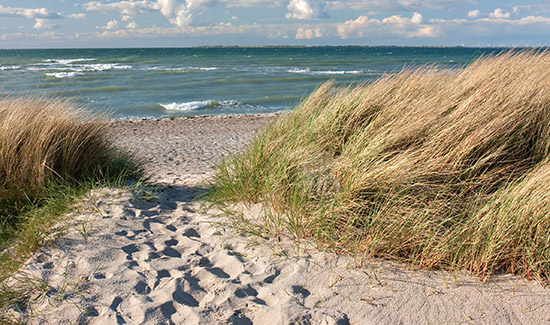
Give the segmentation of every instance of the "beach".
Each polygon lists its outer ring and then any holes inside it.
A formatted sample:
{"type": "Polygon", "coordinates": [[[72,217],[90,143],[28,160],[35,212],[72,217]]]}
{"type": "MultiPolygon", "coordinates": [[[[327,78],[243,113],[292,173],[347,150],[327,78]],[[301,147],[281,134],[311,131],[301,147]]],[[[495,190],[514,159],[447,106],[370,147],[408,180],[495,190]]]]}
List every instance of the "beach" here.
{"type": "MultiPolygon", "coordinates": [[[[93,191],[69,213],[58,229],[22,268],[17,276],[46,283],[47,290],[25,311],[11,310],[22,321],[34,324],[287,324],[416,324],[439,323],[506,324],[542,324],[550,322],[550,292],[538,282],[509,275],[497,275],[484,282],[465,273],[419,269],[383,260],[367,260],[318,250],[314,243],[303,241],[298,243],[287,237],[267,239],[245,236],[220,223],[226,220],[220,211],[206,209],[198,198],[207,188],[213,167],[226,157],[244,149],[258,131],[276,118],[278,113],[110,122],[110,131],[115,144],[134,153],[143,163],[146,174],[150,176],[149,184],[120,189],[98,189],[93,191]]],[[[252,217],[261,211],[261,206],[251,206],[248,213],[252,217]]]]}

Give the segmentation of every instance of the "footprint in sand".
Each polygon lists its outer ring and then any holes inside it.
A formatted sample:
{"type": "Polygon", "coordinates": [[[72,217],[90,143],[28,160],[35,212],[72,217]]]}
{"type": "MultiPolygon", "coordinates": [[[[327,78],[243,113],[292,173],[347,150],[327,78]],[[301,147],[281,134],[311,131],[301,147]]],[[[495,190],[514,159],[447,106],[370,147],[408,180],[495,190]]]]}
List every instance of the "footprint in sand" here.
{"type": "Polygon", "coordinates": [[[140,281],[134,286],[134,290],[139,294],[143,294],[141,295],[148,294],[151,292],[151,288],[143,281],[140,281]]]}

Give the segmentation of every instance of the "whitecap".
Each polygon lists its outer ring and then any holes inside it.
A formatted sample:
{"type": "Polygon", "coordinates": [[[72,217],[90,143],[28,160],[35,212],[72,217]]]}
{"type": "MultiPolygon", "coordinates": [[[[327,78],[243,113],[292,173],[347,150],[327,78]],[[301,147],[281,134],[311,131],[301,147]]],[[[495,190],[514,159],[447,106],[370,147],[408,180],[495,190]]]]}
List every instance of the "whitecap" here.
{"type": "Polygon", "coordinates": [[[220,104],[216,101],[212,100],[208,100],[204,101],[193,101],[180,103],[172,102],[174,103],[164,104],[160,104],[160,107],[161,106],[167,110],[182,111],[189,111],[197,109],[205,108],[219,105],[220,104]]]}
{"type": "Polygon", "coordinates": [[[47,73],[46,75],[60,79],[74,77],[82,75],[80,74],[82,73],[74,72],[58,72],[56,73],[47,73]]]}
{"type": "Polygon", "coordinates": [[[287,70],[287,72],[294,73],[309,73],[312,71],[308,68],[302,69],[295,68],[297,69],[293,69],[287,70]]]}
{"type": "Polygon", "coordinates": [[[106,71],[115,69],[120,70],[125,70],[132,69],[133,67],[129,65],[120,65],[117,63],[113,63],[115,64],[87,64],[75,65],[74,67],[78,69],[78,68],[83,70],[84,71],[106,71]]]}
{"type": "Polygon", "coordinates": [[[47,59],[43,60],[43,62],[56,64],[63,65],[71,64],[76,62],[80,62],[93,61],[98,60],[95,58],[79,58],[75,59],[47,59]]]}
{"type": "Polygon", "coordinates": [[[287,70],[287,72],[294,73],[302,74],[319,75],[334,75],[355,74],[361,74],[364,72],[361,70],[330,70],[322,71],[324,70],[317,71],[313,70],[313,72],[310,68],[306,68],[304,69],[293,69],[287,70]]]}
{"type": "Polygon", "coordinates": [[[330,71],[312,71],[312,74],[318,74],[323,75],[328,74],[326,75],[333,74],[337,75],[352,74],[361,74],[364,72],[360,70],[343,71],[341,70],[334,71],[328,70],[330,71]]]}
{"type": "Polygon", "coordinates": [[[219,101],[213,100],[207,100],[203,101],[194,101],[179,103],[174,102],[166,104],[158,104],[167,110],[178,111],[189,111],[199,109],[207,108],[220,107],[224,108],[227,107],[238,106],[242,104],[238,101],[232,100],[219,101]]]}
{"type": "Polygon", "coordinates": [[[15,66],[0,66],[0,71],[12,70],[16,70],[21,68],[21,66],[13,65],[15,66]]]}

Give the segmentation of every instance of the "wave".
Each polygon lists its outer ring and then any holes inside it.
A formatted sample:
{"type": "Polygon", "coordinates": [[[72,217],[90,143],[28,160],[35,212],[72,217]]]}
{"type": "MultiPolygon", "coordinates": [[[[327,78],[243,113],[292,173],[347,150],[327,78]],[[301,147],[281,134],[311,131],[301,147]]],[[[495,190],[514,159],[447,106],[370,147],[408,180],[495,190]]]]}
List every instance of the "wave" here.
{"type": "Polygon", "coordinates": [[[80,62],[93,61],[98,60],[95,58],[79,58],[75,59],[46,59],[42,61],[46,63],[51,63],[55,64],[64,65],[71,64],[76,62],[80,62]]]}
{"type": "Polygon", "coordinates": [[[239,101],[226,100],[228,101],[205,100],[207,101],[194,101],[179,103],[174,102],[166,104],[158,104],[162,107],[167,110],[174,111],[188,111],[207,108],[222,107],[226,107],[239,105],[239,101]]]}
{"type": "Polygon", "coordinates": [[[12,70],[16,70],[21,68],[21,66],[15,65],[11,66],[0,66],[0,71],[12,70]]]}
{"type": "Polygon", "coordinates": [[[205,71],[212,71],[220,69],[217,67],[176,67],[156,66],[151,66],[147,67],[141,68],[141,70],[150,71],[158,71],[165,72],[163,71],[174,72],[189,72],[194,70],[205,71]]]}
{"type": "Polygon", "coordinates": [[[90,72],[97,71],[118,70],[128,70],[133,68],[133,66],[129,65],[120,65],[117,63],[104,63],[102,64],[86,64],[78,65],[74,66],[78,69],[79,68],[83,70],[84,71],[90,72]]]}
{"type": "Polygon", "coordinates": [[[312,70],[309,68],[301,69],[297,68],[295,69],[291,69],[287,70],[287,72],[292,73],[304,74],[319,75],[335,75],[354,74],[362,74],[365,72],[362,70],[328,70],[324,71],[312,70]]]}
{"type": "Polygon", "coordinates": [[[54,77],[59,79],[68,78],[79,76],[82,74],[78,72],[58,72],[56,73],[48,73],[45,75],[49,76],[54,77]]]}
{"type": "Polygon", "coordinates": [[[117,63],[108,63],[86,64],[63,64],[65,65],[57,64],[47,64],[41,63],[25,68],[29,71],[49,71],[62,70],[72,72],[93,72],[113,70],[128,70],[134,67],[130,65],[121,65],[117,63]]]}

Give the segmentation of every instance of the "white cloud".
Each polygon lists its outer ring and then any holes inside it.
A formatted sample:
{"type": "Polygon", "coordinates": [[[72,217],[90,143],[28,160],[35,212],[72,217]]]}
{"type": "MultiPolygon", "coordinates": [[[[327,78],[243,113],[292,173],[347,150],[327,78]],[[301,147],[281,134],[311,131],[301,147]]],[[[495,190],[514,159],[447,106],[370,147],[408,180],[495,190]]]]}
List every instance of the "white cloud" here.
{"type": "Polygon", "coordinates": [[[458,7],[464,5],[464,3],[475,3],[475,0],[466,0],[462,1],[450,0],[422,0],[424,1],[416,0],[330,0],[327,4],[327,9],[344,9],[367,10],[386,10],[390,11],[409,10],[434,9],[435,10],[446,10],[454,7],[458,7]]]}
{"type": "Polygon", "coordinates": [[[108,22],[107,23],[105,27],[105,29],[109,30],[114,29],[118,26],[118,21],[116,20],[112,20],[108,22]]]}
{"type": "Polygon", "coordinates": [[[476,18],[480,16],[481,14],[481,12],[480,11],[476,9],[477,10],[472,10],[468,12],[468,17],[471,18],[476,18]]]}
{"type": "Polygon", "coordinates": [[[86,15],[83,13],[79,13],[77,14],[71,14],[67,16],[68,18],[75,19],[82,19],[86,18],[86,15]]]}
{"type": "Polygon", "coordinates": [[[158,0],[158,4],[160,13],[168,19],[170,23],[179,27],[184,27],[188,26],[192,18],[192,14],[190,8],[200,6],[201,2],[207,3],[199,0],[190,1],[186,4],[182,4],[175,0],[158,0]]]}
{"type": "Polygon", "coordinates": [[[46,8],[38,8],[34,9],[22,8],[18,8],[4,7],[0,4],[0,16],[9,17],[15,17],[19,16],[31,19],[38,19],[36,18],[45,19],[51,19],[62,18],[62,14],[54,12],[46,8]]]}
{"type": "Polygon", "coordinates": [[[116,38],[143,37],[147,38],[152,37],[167,37],[186,36],[201,37],[213,35],[260,35],[269,38],[287,38],[289,33],[294,33],[299,26],[295,24],[281,24],[283,25],[269,24],[264,25],[256,24],[250,24],[235,26],[229,23],[222,23],[222,24],[206,26],[189,26],[184,28],[180,28],[175,26],[166,28],[157,26],[144,28],[132,29],[105,30],[93,36],[101,39],[108,38],[116,38]]]}
{"type": "Polygon", "coordinates": [[[136,29],[137,27],[137,23],[134,21],[132,21],[128,23],[127,28],[130,29],[136,29]]]}
{"type": "Polygon", "coordinates": [[[296,19],[300,20],[313,19],[326,18],[327,14],[324,9],[325,5],[324,1],[314,0],[290,0],[289,4],[287,5],[288,13],[286,14],[286,18],[291,19],[296,19]]]}
{"type": "Polygon", "coordinates": [[[38,18],[35,20],[36,22],[33,26],[34,29],[47,29],[51,28],[58,27],[58,25],[52,23],[48,20],[46,19],[38,18]]]}
{"type": "Polygon", "coordinates": [[[504,12],[504,10],[500,8],[498,8],[493,11],[493,12],[489,14],[489,17],[496,19],[506,19],[510,18],[511,14],[507,12],[504,12]]]}
{"type": "Polygon", "coordinates": [[[426,25],[415,31],[409,33],[408,36],[409,38],[416,37],[424,37],[433,38],[439,36],[440,32],[437,26],[431,25],[426,25]]]}
{"type": "Polygon", "coordinates": [[[411,19],[411,23],[416,24],[421,24],[423,20],[423,16],[419,13],[414,11],[413,16],[411,19]]]}
{"type": "Polygon", "coordinates": [[[280,7],[284,5],[287,1],[279,0],[220,0],[218,1],[222,3],[227,7],[280,7]]]}
{"type": "Polygon", "coordinates": [[[321,38],[325,36],[325,33],[319,28],[310,28],[302,27],[297,30],[295,37],[297,39],[306,39],[321,38]]]}
{"type": "Polygon", "coordinates": [[[105,4],[98,1],[94,1],[83,4],[83,5],[87,11],[98,11],[102,12],[115,11],[119,11],[121,15],[130,16],[134,16],[138,13],[158,9],[158,3],[146,0],[141,1],[123,1],[105,4]]]}
{"type": "Polygon", "coordinates": [[[189,25],[192,15],[192,10],[198,9],[202,6],[213,3],[213,0],[187,0],[182,3],[177,0],[158,0],[156,1],[142,0],[140,1],[122,1],[105,4],[98,1],[89,2],[84,4],[85,9],[89,11],[96,11],[105,12],[112,11],[119,12],[122,21],[129,21],[139,13],[140,14],[151,11],[159,11],[170,23],[179,27],[184,27],[189,25]]]}
{"type": "Polygon", "coordinates": [[[366,16],[360,16],[356,19],[336,24],[336,33],[343,39],[355,37],[363,38],[369,35],[400,35],[408,38],[421,37],[437,37],[441,33],[437,25],[423,23],[424,19],[420,13],[414,12],[411,18],[394,15],[380,20],[370,18],[366,16]]]}
{"type": "Polygon", "coordinates": [[[372,23],[379,22],[374,19],[370,19],[366,16],[360,16],[354,20],[349,20],[343,23],[336,24],[337,34],[343,39],[351,38],[354,34],[359,37],[364,37],[363,30],[367,29],[372,23]]]}

